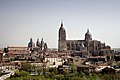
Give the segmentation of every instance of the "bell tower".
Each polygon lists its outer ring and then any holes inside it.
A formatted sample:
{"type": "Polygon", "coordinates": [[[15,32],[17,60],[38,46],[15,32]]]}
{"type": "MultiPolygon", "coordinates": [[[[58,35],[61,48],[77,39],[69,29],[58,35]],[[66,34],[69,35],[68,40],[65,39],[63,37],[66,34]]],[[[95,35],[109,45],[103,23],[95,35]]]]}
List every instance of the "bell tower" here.
{"type": "Polygon", "coordinates": [[[89,33],[89,29],[87,29],[87,31],[85,35],[85,42],[86,46],[89,56],[91,55],[90,52],[90,43],[92,40],[92,36],[90,32],[89,33]]]}
{"type": "Polygon", "coordinates": [[[61,22],[61,27],[59,28],[59,32],[58,36],[59,34],[58,38],[59,36],[58,43],[58,52],[62,52],[67,50],[66,39],[66,31],[63,26],[63,22],[61,22]]]}

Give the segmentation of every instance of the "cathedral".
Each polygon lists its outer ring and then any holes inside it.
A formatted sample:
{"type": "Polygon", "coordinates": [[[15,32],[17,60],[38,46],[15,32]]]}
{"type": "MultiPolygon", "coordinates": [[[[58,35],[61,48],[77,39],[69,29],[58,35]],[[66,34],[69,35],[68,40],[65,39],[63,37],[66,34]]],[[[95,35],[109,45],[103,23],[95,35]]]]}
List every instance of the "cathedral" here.
{"type": "Polygon", "coordinates": [[[103,55],[108,54],[113,52],[111,49],[111,47],[107,45],[106,47],[105,43],[101,43],[100,41],[96,40],[92,40],[92,36],[88,28],[86,34],[85,32],[85,36],[84,40],[66,40],[66,31],[64,27],[63,28],[63,24],[61,21],[61,25],[59,29],[58,36],[58,52],[74,51],[80,51],[78,52],[86,51],[92,55],[103,55]]]}

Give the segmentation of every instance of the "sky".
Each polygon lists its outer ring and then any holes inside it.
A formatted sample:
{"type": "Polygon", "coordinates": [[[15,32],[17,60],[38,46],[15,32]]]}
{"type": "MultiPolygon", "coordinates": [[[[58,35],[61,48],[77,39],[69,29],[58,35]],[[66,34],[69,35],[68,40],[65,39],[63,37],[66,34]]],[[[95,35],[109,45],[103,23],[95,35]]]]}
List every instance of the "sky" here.
{"type": "Polygon", "coordinates": [[[83,40],[85,36],[84,36],[87,31],[87,29],[89,29],[93,39],[98,40],[99,40],[107,45],[109,45],[113,48],[120,48],[120,36],[119,38],[120,32],[120,0],[0,0],[0,47],[15,46],[27,46],[28,42],[31,37],[35,43],[36,42],[38,37],[41,41],[42,37],[46,43],[47,42],[49,48],[57,48],[58,44],[58,32],[61,22],[61,20],[63,20],[64,28],[66,29],[67,39],[74,40],[83,40]]]}

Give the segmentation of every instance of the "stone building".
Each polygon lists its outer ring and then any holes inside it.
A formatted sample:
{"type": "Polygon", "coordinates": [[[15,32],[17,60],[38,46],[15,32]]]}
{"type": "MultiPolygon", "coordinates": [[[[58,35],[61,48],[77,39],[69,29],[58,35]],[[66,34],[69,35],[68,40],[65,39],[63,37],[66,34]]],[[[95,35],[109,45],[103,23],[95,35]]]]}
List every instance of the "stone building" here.
{"type": "Polygon", "coordinates": [[[90,32],[89,33],[89,29],[87,29],[87,32],[85,34],[85,39],[83,40],[66,40],[66,31],[64,27],[63,28],[63,23],[61,23],[61,25],[59,29],[59,33],[58,36],[59,34],[58,39],[58,52],[74,51],[80,51],[78,52],[86,51],[89,53],[87,54],[91,56],[94,55],[100,55],[101,54],[102,56],[102,53],[113,53],[113,51],[112,51],[110,46],[106,46],[105,43],[101,43],[100,41],[96,40],[92,40],[92,36],[90,32]]]}

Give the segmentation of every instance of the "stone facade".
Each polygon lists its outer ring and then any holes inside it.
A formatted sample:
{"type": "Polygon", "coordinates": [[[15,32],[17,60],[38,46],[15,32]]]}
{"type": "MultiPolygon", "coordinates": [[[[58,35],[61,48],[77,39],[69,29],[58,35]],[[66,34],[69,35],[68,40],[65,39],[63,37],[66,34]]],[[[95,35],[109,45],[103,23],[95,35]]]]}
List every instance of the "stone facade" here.
{"type": "Polygon", "coordinates": [[[60,26],[59,31],[58,46],[58,52],[74,51],[80,51],[81,52],[86,50],[89,54],[90,52],[90,55],[98,55],[105,52],[104,51],[105,49],[106,53],[112,53],[111,47],[110,46],[106,46],[105,43],[101,43],[100,41],[96,40],[92,40],[92,36],[90,32],[89,33],[89,29],[87,29],[87,32],[85,34],[85,39],[83,40],[66,40],[66,31],[64,27],[63,28],[63,23],[61,23],[61,28],[60,26]]]}

